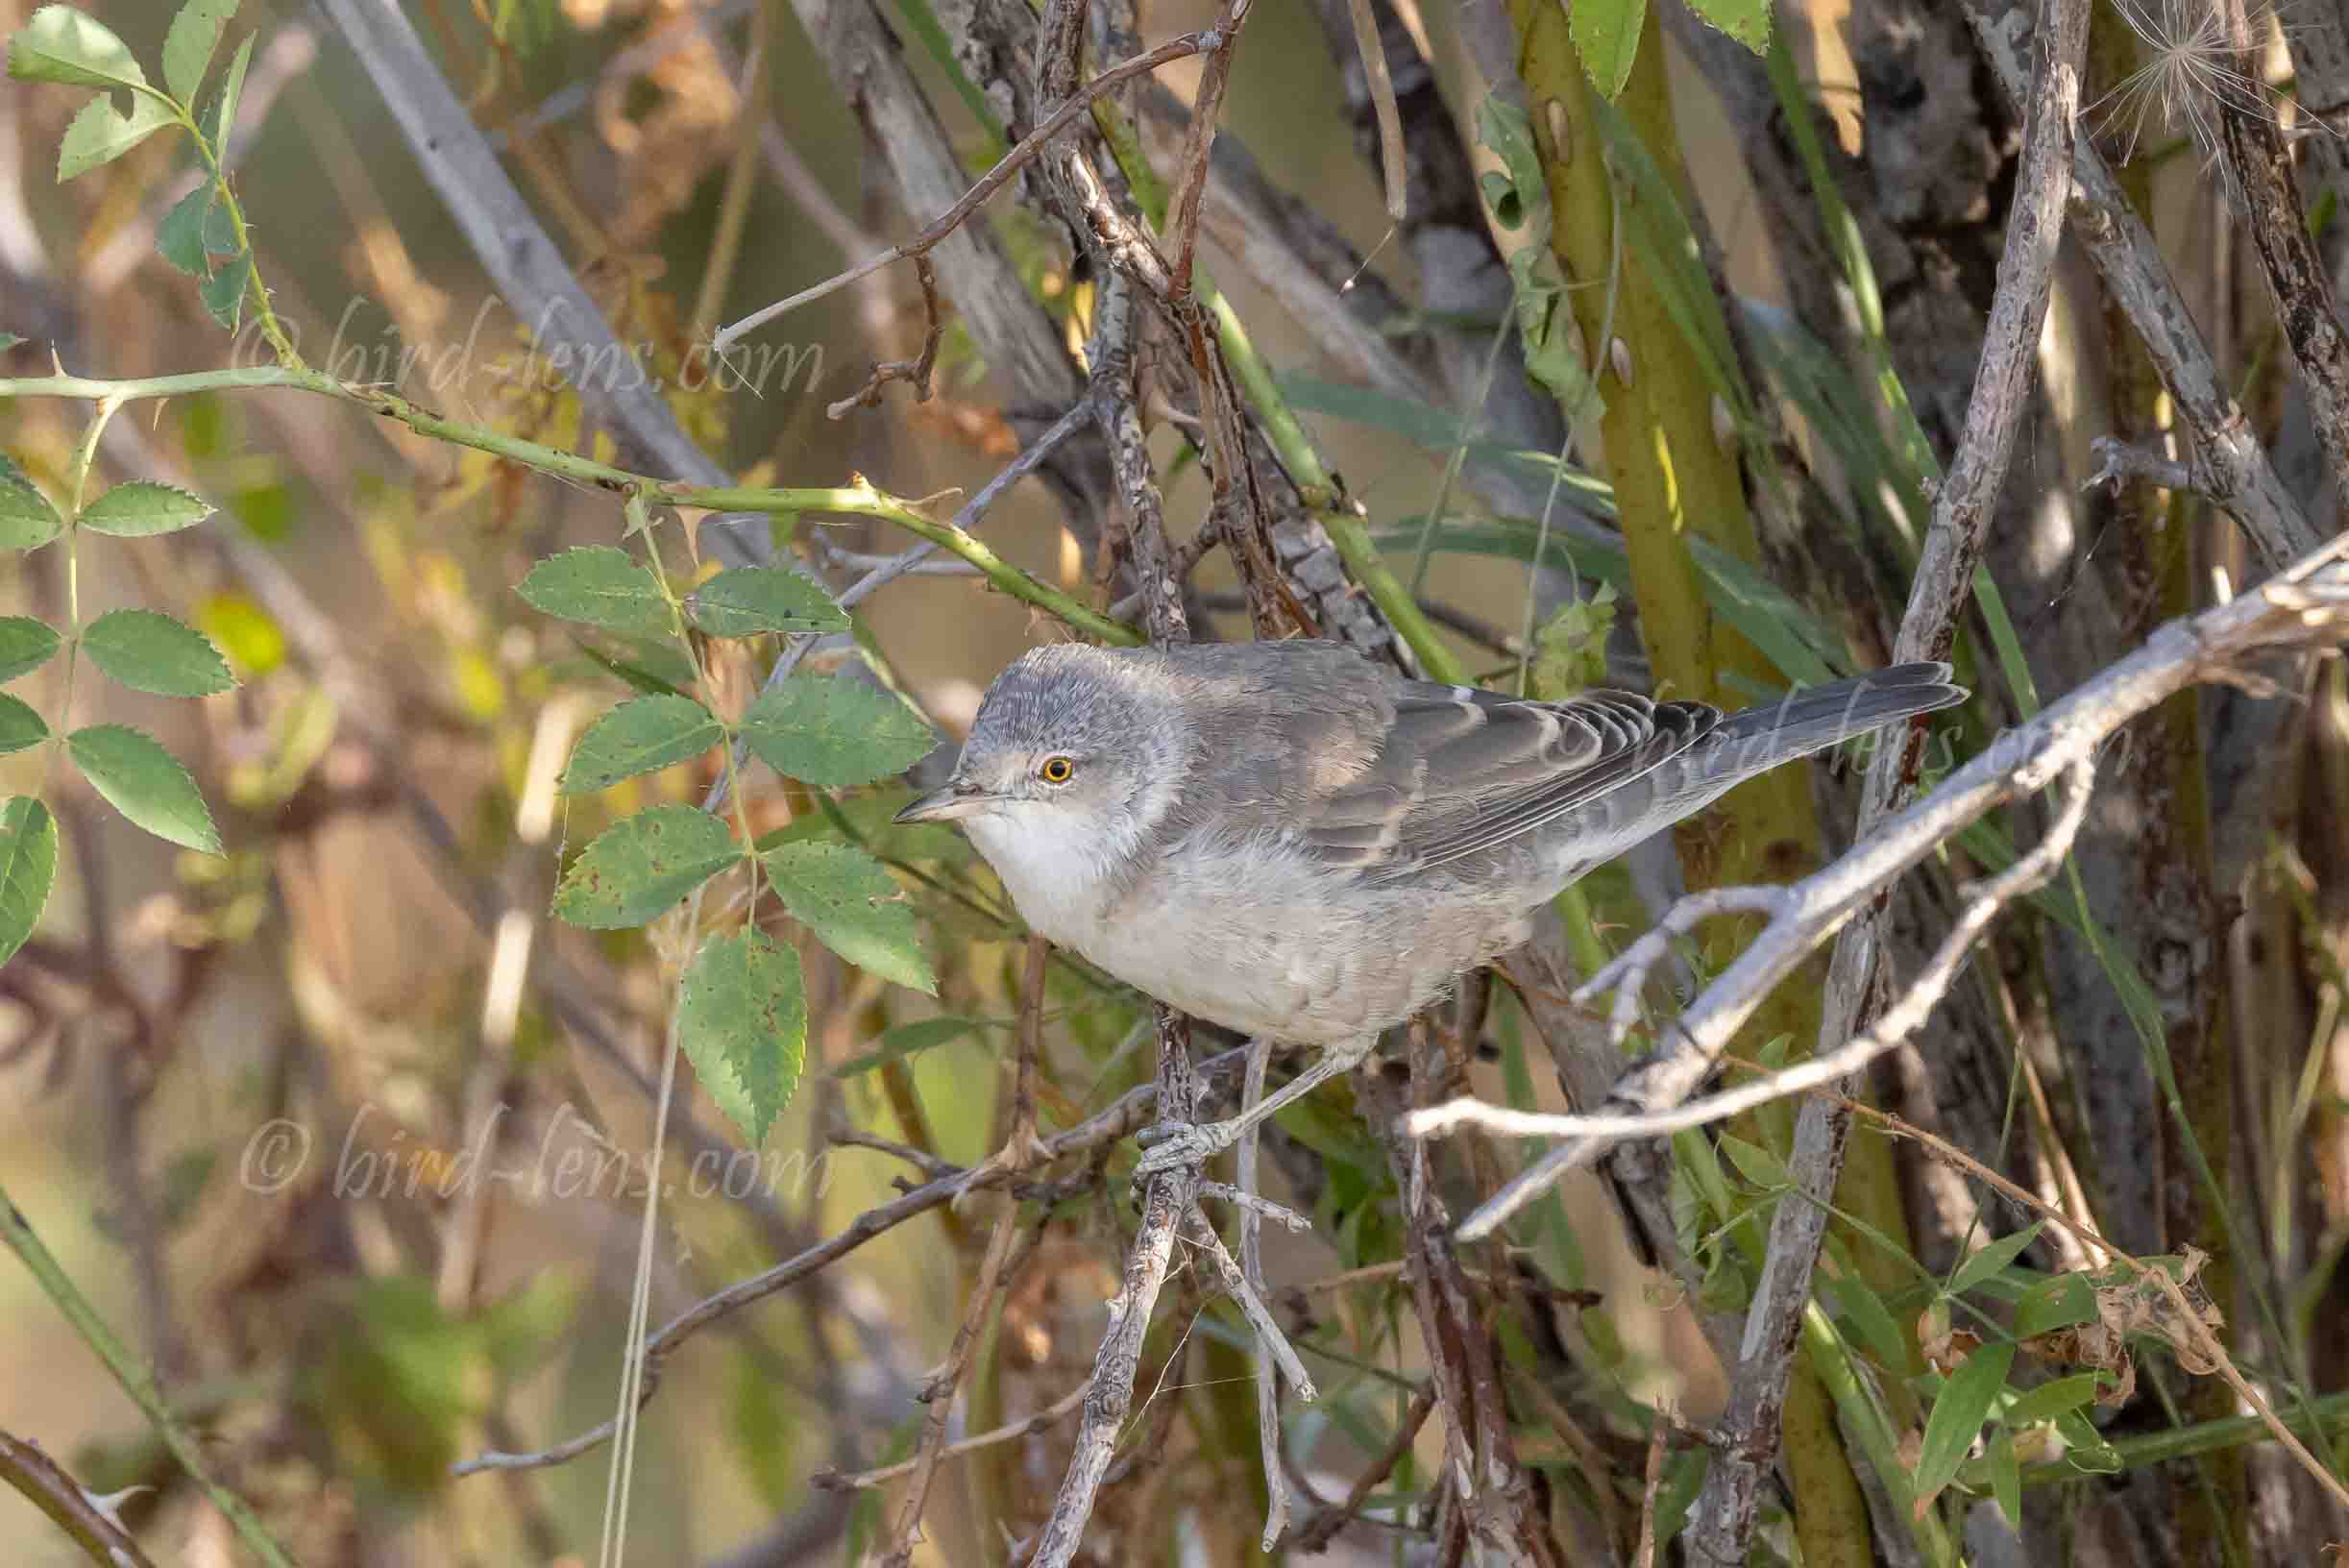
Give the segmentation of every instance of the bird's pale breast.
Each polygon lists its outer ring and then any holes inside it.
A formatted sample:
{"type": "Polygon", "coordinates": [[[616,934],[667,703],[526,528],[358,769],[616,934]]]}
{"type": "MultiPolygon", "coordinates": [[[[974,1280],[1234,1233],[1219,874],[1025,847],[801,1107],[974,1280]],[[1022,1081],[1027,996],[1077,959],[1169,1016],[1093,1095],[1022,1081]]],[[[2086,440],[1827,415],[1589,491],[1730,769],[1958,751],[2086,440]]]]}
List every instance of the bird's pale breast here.
{"type": "Polygon", "coordinates": [[[1104,917],[1082,930],[1054,935],[1115,976],[1175,1007],[1239,1032],[1306,1044],[1334,1045],[1400,1023],[1437,998],[1458,974],[1524,940],[1523,919],[1482,902],[1455,901],[1422,889],[1410,894],[1368,889],[1356,877],[1331,874],[1276,835],[1195,837],[1161,858],[1104,917]]]}

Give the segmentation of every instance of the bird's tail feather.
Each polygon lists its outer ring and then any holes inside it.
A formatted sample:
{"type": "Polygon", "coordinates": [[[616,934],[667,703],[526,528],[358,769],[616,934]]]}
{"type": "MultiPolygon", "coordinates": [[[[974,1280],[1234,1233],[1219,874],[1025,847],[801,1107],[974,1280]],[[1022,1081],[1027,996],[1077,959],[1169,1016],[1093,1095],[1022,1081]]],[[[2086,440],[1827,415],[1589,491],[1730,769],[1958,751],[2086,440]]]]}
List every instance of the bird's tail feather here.
{"type": "Polygon", "coordinates": [[[1949,682],[1952,671],[1947,664],[1920,662],[1900,665],[1794,693],[1779,702],[1748,709],[1725,718],[1687,757],[1696,773],[1720,780],[1725,789],[1750,775],[1900,720],[1964,702],[1969,692],[1949,682]]]}
{"type": "Polygon", "coordinates": [[[1950,682],[1950,667],[1937,663],[1910,663],[1797,692],[1778,702],[1745,710],[1721,720],[1701,740],[1636,779],[1576,810],[1573,832],[1564,839],[1558,873],[1570,880],[1657,831],[1699,811],[1743,780],[1795,759],[1904,719],[1962,703],[1970,694],[1950,682]]]}

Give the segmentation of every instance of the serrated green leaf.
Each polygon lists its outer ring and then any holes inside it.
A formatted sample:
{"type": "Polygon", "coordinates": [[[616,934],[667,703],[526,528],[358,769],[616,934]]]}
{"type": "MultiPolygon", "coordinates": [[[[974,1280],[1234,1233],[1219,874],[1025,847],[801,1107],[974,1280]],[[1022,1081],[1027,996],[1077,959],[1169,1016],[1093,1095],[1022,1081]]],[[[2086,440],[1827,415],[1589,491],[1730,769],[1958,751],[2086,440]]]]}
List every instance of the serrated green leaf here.
{"type": "Polygon", "coordinates": [[[2023,1230],[1994,1240],[1966,1259],[1951,1277],[1947,1289],[1950,1295],[1961,1295],[2004,1270],[2031,1245],[2043,1228],[2044,1221],[2037,1221],[2023,1230]]]}
{"type": "Polygon", "coordinates": [[[744,637],[767,632],[820,633],[846,629],[850,621],[820,585],[796,572],[778,568],[746,567],[724,571],[704,583],[688,598],[687,606],[697,626],[714,636],[744,637]]]}
{"type": "Polygon", "coordinates": [[[680,986],[677,1019],[679,1043],[711,1096],[754,1147],[760,1144],[795,1088],[803,1066],[806,1021],[804,989],[797,953],[747,928],[711,940],[697,956],[680,986]]]}
{"type": "Polygon", "coordinates": [[[7,73],[15,79],[105,88],[146,87],[147,80],[126,44],[105,25],[68,5],[55,4],[37,9],[25,26],[10,39],[7,73]]]}
{"type": "Polygon", "coordinates": [[[0,756],[26,749],[48,738],[50,732],[45,723],[35,709],[12,696],[0,693],[0,756]]]}
{"type": "Polygon", "coordinates": [[[1646,13],[1646,0],[1577,0],[1569,12],[1570,37],[1591,80],[1604,97],[1611,101],[1620,94],[1635,59],[1646,13]]]}
{"type": "Polygon", "coordinates": [[[214,98],[208,125],[208,133],[216,153],[226,152],[229,135],[232,130],[257,36],[249,32],[238,46],[219,91],[214,98]]]}
{"type": "Polygon", "coordinates": [[[1770,0],[1692,0],[1691,9],[1702,19],[1736,39],[1758,55],[1766,53],[1769,48],[1773,19],[1770,0]]]}
{"type": "Polygon", "coordinates": [[[681,696],[659,695],[638,698],[609,710],[592,724],[576,745],[558,787],[566,795],[594,793],[628,777],[655,771],[704,753],[723,737],[722,727],[702,704],[681,696]]]}
{"type": "Polygon", "coordinates": [[[667,638],[620,638],[618,652],[600,649],[575,634],[572,642],[592,664],[645,695],[670,695],[689,698],[697,678],[691,661],[667,638]]]}
{"type": "Polygon", "coordinates": [[[2009,1426],[2019,1430],[2040,1422],[2053,1421],[2069,1412],[2086,1407],[2097,1397],[2102,1380],[2100,1373],[2090,1371],[2056,1378],[2019,1396],[2001,1413],[2001,1417],[2009,1426]]]}
{"type": "Polygon", "coordinates": [[[207,242],[207,224],[215,204],[217,187],[208,179],[176,204],[159,225],[156,237],[157,253],[175,269],[196,279],[209,278],[210,255],[207,242]]]}
{"type": "Polygon", "coordinates": [[[61,138],[56,177],[61,184],[128,153],[157,132],[174,123],[169,110],[159,102],[143,94],[135,96],[131,111],[127,115],[116,109],[110,93],[101,93],[88,101],[74,116],[61,138]]]}
{"type": "Polygon", "coordinates": [[[103,674],[133,689],[166,697],[202,697],[232,689],[236,683],[221,651],[202,633],[162,613],[125,608],[103,615],[83,633],[83,649],[103,674]]]}
{"type": "Polygon", "coordinates": [[[886,869],[864,851],[844,844],[819,841],[783,846],[760,857],[787,911],[839,956],[877,977],[933,994],[937,984],[929,961],[921,948],[914,911],[886,869]]]}
{"type": "Polygon", "coordinates": [[[1722,1151],[1748,1182],[1764,1188],[1776,1188],[1790,1185],[1790,1177],[1785,1165],[1776,1154],[1763,1146],[1725,1133],[1718,1139],[1722,1151]]]}
{"type": "Polygon", "coordinates": [[[11,616],[0,619],[0,683],[11,681],[45,663],[62,644],[60,634],[44,623],[30,617],[11,616]]]}
{"type": "Polygon", "coordinates": [[[726,824],[708,814],[678,803],[653,807],[618,821],[593,841],[566,872],[554,897],[554,914],[570,923],[591,929],[616,929],[643,925],[660,917],[702,883],[742,858],[726,824]]]}
{"type": "Polygon", "coordinates": [[[186,0],[167,30],[162,51],[162,66],[166,88],[186,107],[193,108],[207,69],[226,24],[236,9],[237,0],[186,0]]]}
{"type": "Polygon", "coordinates": [[[0,548],[23,550],[38,549],[62,533],[63,522],[47,499],[14,464],[0,457],[0,548]]]}
{"type": "Polygon", "coordinates": [[[170,485],[150,481],[131,481],[111,487],[83,509],[82,524],[96,532],[118,537],[145,537],[174,532],[202,522],[216,509],[201,497],[170,485]]]}
{"type": "Polygon", "coordinates": [[[986,1020],[959,1016],[943,1016],[896,1025],[882,1034],[876,1049],[842,1063],[831,1074],[836,1078],[855,1077],[888,1063],[916,1055],[977,1033],[986,1026],[986,1020]]]}
{"type": "Polygon", "coordinates": [[[1920,1498],[1930,1498],[1947,1485],[1956,1475],[2003,1387],[2015,1355],[2014,1343],[2000,1341],[1980,1345],[1945,1381],[1927,1419],[1915,1474],[1915,1489],[1920,1498]]]}
{"type": "Polygon", "coordinates": [[[624,634],[661,638],[672,636],[675,629],[658,579],[623,551],[606,545],[573,549],[537,563],[517,589],[526,601],[542,613],[624,634]]]}
{"type": "Polygon", "coordinates": [[[91,787],[135,824],[169,842],[208,854],[220,854],[221,845],[210,815],[189,773],[164,747],[142,732],[124,724],[102,724],[78,730],[66,739],[68,751],[91,787]]]}
{"type": "Polygon", "coordinates": [[[4,964],[19,949],[34,930],[55,878],[59,840],[54,819],[39,798],[15,796],[0,806],[0,964],[4,964]]]}
{"type": "Polygon", "coordinates": [[[253,273],[253,259],[250,252],[240,252],[226,262],[199,288],[200,299],[216,323],[226,330],[234,331],[239,325],[243,301],[253,273]]]}
{"type": "Polygon", "coordinates": [[[840,787],[869,782],[903,771],[932,750],[937,740],[925,723],[897,697],[844,677],[795,676],[762,694],[744,717],[742,729],[753,751],[779,772],[822,787],[840,787]]]}

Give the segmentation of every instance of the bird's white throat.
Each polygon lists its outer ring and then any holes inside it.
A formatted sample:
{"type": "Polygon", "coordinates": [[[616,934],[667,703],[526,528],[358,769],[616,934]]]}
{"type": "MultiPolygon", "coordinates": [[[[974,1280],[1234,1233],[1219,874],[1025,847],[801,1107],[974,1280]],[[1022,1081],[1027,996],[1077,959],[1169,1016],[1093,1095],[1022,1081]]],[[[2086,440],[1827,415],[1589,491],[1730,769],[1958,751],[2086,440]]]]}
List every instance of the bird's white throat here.
{"type": "Polygon", "coordinates": [[[1052,812],[1024,805],[976,814],[963,824],[969,838],[996,871],[1028,925],[1063,946],[1082,947],[1106,916],[1122,869],[1134,846],[1129,836],[1076,834],[1052,812]]]}

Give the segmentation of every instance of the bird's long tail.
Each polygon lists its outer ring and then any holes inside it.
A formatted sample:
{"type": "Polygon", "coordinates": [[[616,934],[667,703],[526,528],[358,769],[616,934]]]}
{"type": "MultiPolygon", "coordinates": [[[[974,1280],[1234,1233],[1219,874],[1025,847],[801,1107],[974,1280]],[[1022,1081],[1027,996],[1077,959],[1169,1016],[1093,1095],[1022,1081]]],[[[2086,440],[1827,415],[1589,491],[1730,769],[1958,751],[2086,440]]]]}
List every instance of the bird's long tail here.
{"type": "Polygon", "coordinates": [[[1577,810],[1569,878],[1701,809],[1742,781],[1787,762],[1905,719],[1962,703],[1970,694],[1951,682],[1949,665],[1920,662],[1900,665],[1794,693],[1781,701],[1741,711],[1721,720],[1701,740],[1638,778],[1577,810]]]}

